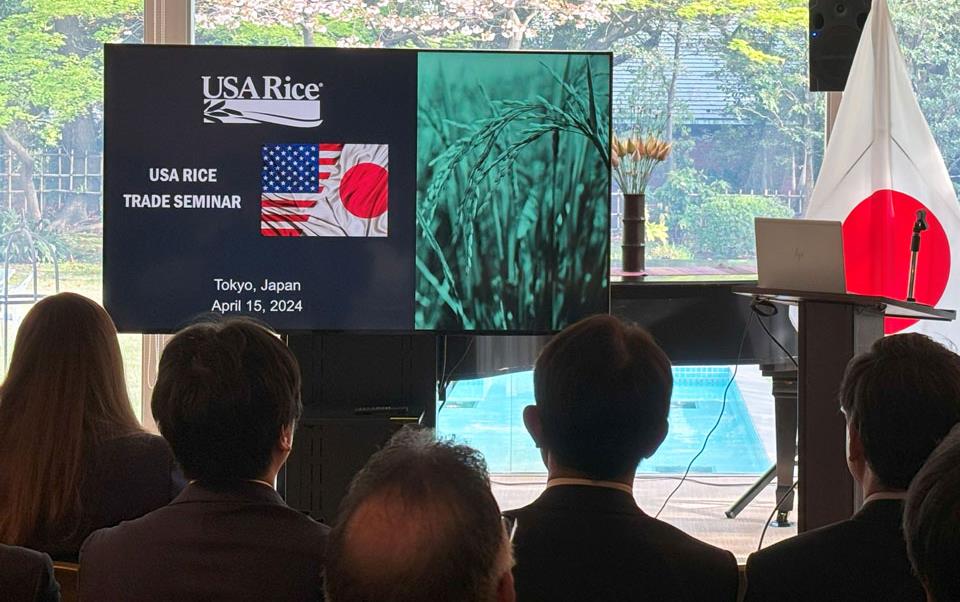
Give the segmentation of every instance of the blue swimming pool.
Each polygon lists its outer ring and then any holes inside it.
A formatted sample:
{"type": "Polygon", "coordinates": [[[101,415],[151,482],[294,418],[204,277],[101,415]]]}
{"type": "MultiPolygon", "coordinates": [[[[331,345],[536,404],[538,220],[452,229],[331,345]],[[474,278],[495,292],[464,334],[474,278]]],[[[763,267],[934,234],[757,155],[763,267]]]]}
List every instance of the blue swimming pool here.
{"type": "MultiPolygon", "coordinates": [[[[452,383],[447,402],[438,415],[437,430],[442,436],[452,436],[478,449],[485,455],[491,473],[545,473],[538,451],[523,426],[522,409],[534,402],[532,372],[522,372],[481,379],[452,383]]],[[[720,410],[724,388],[732,375],[729,367],[676,367],[674,371],[674,387],[670,415],[670,429],[667,439],[655,455],[641,464],[638,473],[681,474],[700,448],[707,433],[713,425],[720,410]]],[[[738,387],[734,383],[728,392],[726,409],[720,425],[691,471],[700,474],[754,474],[764,472],[771,464],[752,422],[738,387]]]]}

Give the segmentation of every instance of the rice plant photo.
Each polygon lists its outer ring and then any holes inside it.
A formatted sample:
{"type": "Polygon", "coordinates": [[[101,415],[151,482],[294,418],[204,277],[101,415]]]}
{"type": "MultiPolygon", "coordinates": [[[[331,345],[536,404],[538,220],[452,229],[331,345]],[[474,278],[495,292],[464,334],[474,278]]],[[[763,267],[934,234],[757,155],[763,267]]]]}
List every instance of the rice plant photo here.
{"type": "Polygon", "coordinates": [[[422,52],[419,56],[418,99],[416,309],[415,325],[417,329],[545,332],[558,330],[584,316],[608,310],[609,296],[611,55],[607,54],[422,52]]]}

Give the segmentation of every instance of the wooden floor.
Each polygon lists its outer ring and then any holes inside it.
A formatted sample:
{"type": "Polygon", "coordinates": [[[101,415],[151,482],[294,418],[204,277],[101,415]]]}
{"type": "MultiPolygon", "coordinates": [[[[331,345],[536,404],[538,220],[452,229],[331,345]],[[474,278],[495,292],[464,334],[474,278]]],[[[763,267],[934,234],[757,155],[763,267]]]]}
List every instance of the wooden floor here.
{"type": "MultiPolygon", "coordinates": [[[[659,517],[698,538],[734,553],[740,563],[744,562],[749,554],[757,549],[762,529],[769,517],[775,503],[775,490],[773,486],[767,487],[756,500],[735,519],[729,519],[723,514],[753,482],[743,476],[689,476],[659,517]]],[[[545,486],[545,477],[541,475],[491,475],[494,493],[504,510],[523,506],[536,498],[545,486]]],[[[679,481],[679,476],[637,477],[634,486],[635,498],[642,509],[652,517],[679,481]]],[[[796,527],[782,528],[770,526],[764,538],[764,547],[796,534],[796,527]]],[[[795,511],[791,515],[791,521],[795,520],[795,511]]]]}

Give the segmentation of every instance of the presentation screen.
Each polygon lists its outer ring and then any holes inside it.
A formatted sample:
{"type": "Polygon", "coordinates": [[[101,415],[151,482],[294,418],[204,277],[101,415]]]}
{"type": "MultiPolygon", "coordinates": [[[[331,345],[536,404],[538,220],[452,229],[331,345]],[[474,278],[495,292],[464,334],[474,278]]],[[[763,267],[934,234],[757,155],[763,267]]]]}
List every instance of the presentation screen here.
{"type": "Polygon", "coordinates": [[[550,332],[609,307],[611,54],[123,45],[107,45],[105,63],[104,302],[121,332],[171,332],[206,313],[253,316],[282,331],[326,331],[550,332]]]}

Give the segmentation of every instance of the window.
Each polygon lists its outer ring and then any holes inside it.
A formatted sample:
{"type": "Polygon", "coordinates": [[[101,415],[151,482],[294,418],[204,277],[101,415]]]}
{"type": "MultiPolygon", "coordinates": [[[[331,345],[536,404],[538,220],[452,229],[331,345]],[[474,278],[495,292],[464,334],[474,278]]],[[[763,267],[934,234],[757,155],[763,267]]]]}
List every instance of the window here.
{"type": "MultiPolygon", "coordinates": [[[[807,14],[806,2],[756,2],[748,9],[742,3],[656,2],[654,25],[634,36],[635,44],[622,49],[615,74],[617,131],[628,132],[637,126],[642,136],[652,136],[668,141],[673,149],[666,161],[654,171],[647,190],[647,265],[652,276],[708,276],[712,279],[750,279],[755,272],[754,216],[793,217],[803,212],[803,200],[811,191],[821,155],[824,107],[823,98],[807,92],[806,38],[807,14]]],[[[619,221],[614,219],[614,274],[617,270],[619,221]]],[[[620,213],[623,199],[615,190],[613,212],[620,213]]]]}
{"type": "Polygon", "coordinates": [[[960,101],[960,91],[956,84],[957,73],[960,68],[960,55],[957,51],[960,41],[960,4],[953,2],[938,2],[934,0],[890,0],[889,4],[893,21],[904,57],[911,75],[918,101],[941,151],[955,188],[960,192],[960,118],[955,111],[960,101]]]}
{"type": "MultiPolygon", "coordinates": [[[[102,43],[141,42],[143,21],[143,1],[92,0],[82,3],[13,0],[0,5],[0,36],[4,49],[0,56],[0,250],[9,267],[0,286],[0,310],[3,314],[2,351],[5,371],[19,323],[37,297],[61,291],[75,291],[100,302],[102,294],[101,246],[102,236],[102,43]]],[[[121,339],[128,385],[135,412],[140,413],[140,336],[124,334],[121,339]]]]}
{"type": "MultiPolygon", "coordinates": [[[[323,3],[202,0],[197,3],[197,43],[342,46],[568,49],[611,50],[615,53],[614,88],[614,131],[624,138],[634,131],[671,142],[672,152],[655,173],[648,189],[647,262],[653,275],[708,275],[714,278],[750,278],[755,272],[753,216],[796,216],[802,209],[802,201],[812,188],[822,146],[823,98],[806,92],[806,3],[801,1],[758,0],[746,9],[743,2],[701,2],[670,0],[639,4],[597,0],[573,4],[558,1],[514,3],[512,9],[492,0],[442,0],[368,3],[352,0],[323,3]]],[[[612,211],[612,266],[615,275],[620,268],[622,195],[615,187],[612,211]]]]}

